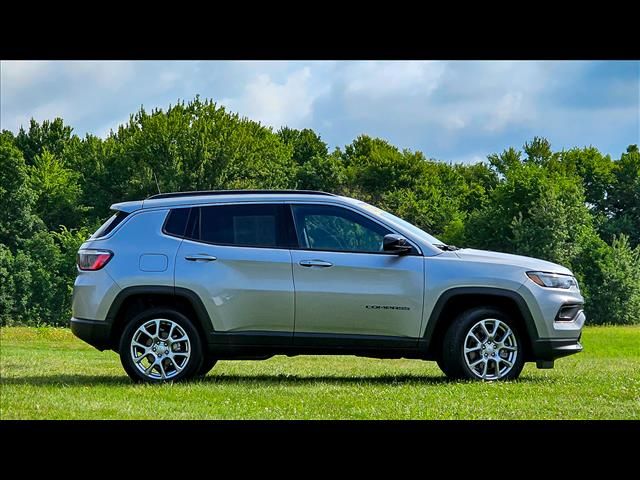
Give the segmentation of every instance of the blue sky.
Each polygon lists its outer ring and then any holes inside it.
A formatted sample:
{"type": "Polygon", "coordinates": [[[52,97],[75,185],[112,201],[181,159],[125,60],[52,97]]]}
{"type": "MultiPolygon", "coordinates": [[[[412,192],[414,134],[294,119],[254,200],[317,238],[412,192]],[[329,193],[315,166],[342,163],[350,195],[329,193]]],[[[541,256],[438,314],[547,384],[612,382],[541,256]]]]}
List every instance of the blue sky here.
{"type": "Polygon", "coordinates": [[[535,135],[547,137],[555,149],[592,145],[617,158],[630,143],[640,143],[640,62],[628,61],[204,61],[75,61],[25,62],[1,61],[0,66],[0,128],[16,131],[33,117],[40,121],[60,116],[80,135],[91,133],[104,137],[143,105],[148,111],[156,107],[165,108],[179,99],[190,100],[197,94],[212,99],[234,111],[276,129],[282,126],[314,129],[331,148],[349,143],[360,134],[382,137],[399,147],[422,151],[430,158],[448,161],[475,162],[511,146],[519,147],[535,135]]]}

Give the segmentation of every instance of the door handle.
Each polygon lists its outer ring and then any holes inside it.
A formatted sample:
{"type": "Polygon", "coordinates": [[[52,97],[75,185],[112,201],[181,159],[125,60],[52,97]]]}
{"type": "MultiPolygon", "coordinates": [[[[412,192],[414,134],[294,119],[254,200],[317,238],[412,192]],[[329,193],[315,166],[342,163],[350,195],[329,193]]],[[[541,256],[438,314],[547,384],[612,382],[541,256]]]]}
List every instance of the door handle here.
{"type": "Polygon", "coordinates": [[[193,255],[189,255],[185,256],[185,259],[189,261],[201,261],[208,262],[217,260],[217,257],[211,255],[205,254],[195,254],[193,255]]]}
{"type": "Polygon", "coordinates": [[[304,267],[331,267],[333,264],[329,262],[320,260],[300,260],[299,264],[304,267]]]}

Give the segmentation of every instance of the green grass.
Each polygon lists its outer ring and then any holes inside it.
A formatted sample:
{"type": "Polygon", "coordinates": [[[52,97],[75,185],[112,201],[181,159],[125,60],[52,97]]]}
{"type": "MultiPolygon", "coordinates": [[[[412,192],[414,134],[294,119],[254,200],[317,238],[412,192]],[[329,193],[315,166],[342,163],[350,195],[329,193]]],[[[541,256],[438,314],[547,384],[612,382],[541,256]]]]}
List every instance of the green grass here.
{"type": "Polygon", "coordinates": [[[557,360],[554,370],[538,370],[528,363],[519,380],[509,383],[448,382],[434,363],[414,360],[379,360],[346,356],[322,357],[305,356],[289,358],[280,356],[264,361],[222,361],[203,379],[192,383],[169,385],[134,385],[127,378],[115,353],[97,351],[77,339],[66,329],[13,327],[0,329],[0,418],[5,419],[591,419],[640,419],[640,327],[588,327],[583,334],[584,353],[557,360]]]}

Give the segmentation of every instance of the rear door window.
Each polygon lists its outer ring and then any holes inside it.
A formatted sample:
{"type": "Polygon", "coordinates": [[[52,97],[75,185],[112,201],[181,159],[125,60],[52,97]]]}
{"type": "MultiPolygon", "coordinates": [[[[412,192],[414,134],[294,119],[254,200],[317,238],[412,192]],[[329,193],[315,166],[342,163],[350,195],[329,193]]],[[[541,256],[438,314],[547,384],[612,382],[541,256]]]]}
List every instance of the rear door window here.
{"type": "Polygon", "coordinates": [[[194,210],[198,217],[191,221],[188,230],[187,236],[207,243],[223,245],[253,247],[290,248],[295,244],[295,234],[290,220],[287,216],[288,210],[283,204],[237,204],[233,205],[205,206],[194,210]]]}

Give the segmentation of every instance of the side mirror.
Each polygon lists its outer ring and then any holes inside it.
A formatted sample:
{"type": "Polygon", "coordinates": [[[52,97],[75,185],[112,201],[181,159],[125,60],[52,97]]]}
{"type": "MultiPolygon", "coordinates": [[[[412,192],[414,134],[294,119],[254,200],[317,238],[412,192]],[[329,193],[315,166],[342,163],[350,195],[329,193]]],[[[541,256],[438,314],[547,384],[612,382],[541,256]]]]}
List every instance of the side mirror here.
{"type": "Polygon", "coordinates": [[[384,236],[383,243],[383,250],[386,252],[390,252],[395,253],[400,255],[405,254],[411,251],[412,247],[405,238],[400,235],[396,234],[388,234],[384,236]]]}

